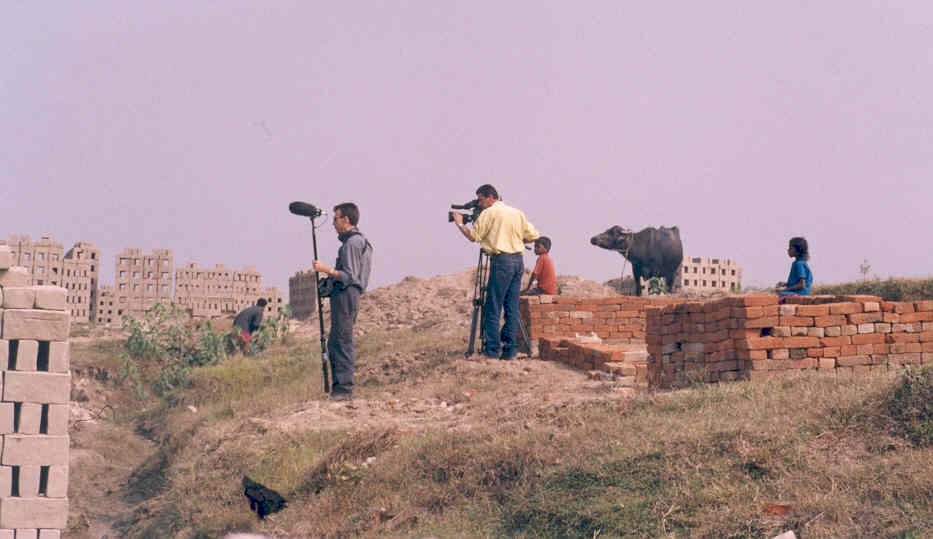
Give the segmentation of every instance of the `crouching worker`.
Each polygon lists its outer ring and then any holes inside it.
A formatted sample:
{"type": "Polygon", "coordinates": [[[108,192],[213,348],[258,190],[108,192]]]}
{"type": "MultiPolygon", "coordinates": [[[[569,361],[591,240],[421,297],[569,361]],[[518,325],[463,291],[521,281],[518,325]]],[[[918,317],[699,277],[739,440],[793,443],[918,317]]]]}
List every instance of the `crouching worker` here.
{"type": "Polygon", "coordinates": [[[248,353],[252,335],[256,331],[261,327],[264,309],[267,303],[266,299],[260,298],[256,304],[245,309],[236,315],[233,322],[233,326],[239,329],[237,336],[237,342],[244,356],[248,353]]]}
{"type": "Polygon", "coordinates": [[[536,264],[525,289],[521,293],[521,295],[557,295],[557,281],[554,263],[549,254],[551,246],[551,240],[545,236],[541,236],[534,242],[534,252],[538,256],[536,264]],[[538,284],[535,288],[531,287],[537,278],[538,284]]]}
{"type": "Polygon", "coordinates": [[[333,285],[330,297],[331,315],[331,325],[328,342],[328,353],[333,379],[331,397],[336,400],[349,400],[353,396],[355,361],[353,330],[359,309],[360,295],[366,290],[371,272],[373,247],[357,228],[360,214],[358,207],[353,203],[345,203],[334,206],[333,225],[341,243],[335,267],[331,268],[319,260],[313,261],[313,270],[327,274],[333,285]]]}

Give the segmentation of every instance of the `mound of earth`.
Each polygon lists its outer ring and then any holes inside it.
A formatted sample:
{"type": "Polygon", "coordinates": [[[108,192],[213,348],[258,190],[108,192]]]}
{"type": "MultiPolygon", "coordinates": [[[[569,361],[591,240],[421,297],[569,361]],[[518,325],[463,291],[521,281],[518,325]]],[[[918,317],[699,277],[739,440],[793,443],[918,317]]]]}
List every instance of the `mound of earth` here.
{"type": "MultiPolygon", "coordinates": [[[[398,283],[368,291],[361,297],[359,314],[355,330],[359,336],[375,331],[388,331],[400,329],[424,329],[449,330],[468,329],[471,321],[476,268],[471,268],[460,273],[423,278],[408,276],[398,283]]],[[[604,297],[618,295],[614,288],[575,276],[558,275],[558,282],[562,295],[580,297],[604,297]]],[[[315,333],[319,327],[315,316],[304,321],[293,323],[291,330],[299,334],[315,333]]],[[[326,323],[328,316],[328,302],[324,301],[326,323]]]]}

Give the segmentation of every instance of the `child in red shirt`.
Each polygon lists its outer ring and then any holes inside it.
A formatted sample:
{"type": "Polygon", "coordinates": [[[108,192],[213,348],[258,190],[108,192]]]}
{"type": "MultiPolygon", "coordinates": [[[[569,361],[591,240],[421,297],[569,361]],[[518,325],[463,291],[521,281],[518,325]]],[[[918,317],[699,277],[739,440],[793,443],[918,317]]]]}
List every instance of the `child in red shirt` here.
{"type": "Polygon", "coordinates": [[[549,255],[551,244],[551,240],[547,237],[541,235],[534,243],[534,251],[538,258],[534,269],[525,290],[520,293],[523,295],[557,295],[557,281],[555,267],[553,262],[549,255]],[[538,286],[532,289],[532,285],[537,278],[538,286]]]}

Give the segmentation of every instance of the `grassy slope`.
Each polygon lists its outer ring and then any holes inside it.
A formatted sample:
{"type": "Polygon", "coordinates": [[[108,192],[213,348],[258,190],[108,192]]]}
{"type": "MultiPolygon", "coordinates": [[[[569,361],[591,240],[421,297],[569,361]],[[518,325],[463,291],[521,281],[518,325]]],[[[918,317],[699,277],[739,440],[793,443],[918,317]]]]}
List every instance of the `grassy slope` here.
{"type": "MultiPolygon", "coordinates": [[[[152,487],[133,489],[142,499],[134,514],[119,524],[129,536],[216,536],[225,531],[250,529],[280,536],[550,536],[664,536],[763,537],[791,529],[807,537],[878,536],[922,536],[933,527],[933,452],[892,434],[891,421],[880,404],[890,393],[896,377],[889,374],[839,380],[814,375],[768,384],[736,383],[641,396],[624,406],[604,400],[551,409],[545,404],[532,410],[491,410],[502,419],[467,431],[438,431],[290,432],[266,428],[261,418],[276,419],[319,397],[320,363],[307,360],[318,344],[316,340],[278,348],[263,355],[197,371],[192,387],[136,418],[138,428],[158,441],[161,449],[136,470],[133,481],[152,487]],[[261,523],[248,513],[239,485],[243,472],[276,489],[289,499],[289,508],[261,523]],[[766,504],[792,505],[790,516],[765,516],[766,504]],[[187,404],[199,407],[197,415],[186,410],[187,404]]],[[[372,377],[360,390],[364,397],[383,392],[402,394],[416,385],[431,385],[431,373],[460,360],[461,341],[439,347],[432,335],[371,335],[360,341],[361,358],[376,357],[388,337],[422,360],[423,369],[372,377]]]]}
{"type": "Polygon", "coordinates": [[[820,294],[836,295],[851,294],[867,294],[879,296],[888,301],[912,301],[926,299],[933,299],[933,278],[925,279],[914,279],[892,278],[882,280],[874,279],[846,283],[814,286],[810,292],[815,295],[820,294]]]}

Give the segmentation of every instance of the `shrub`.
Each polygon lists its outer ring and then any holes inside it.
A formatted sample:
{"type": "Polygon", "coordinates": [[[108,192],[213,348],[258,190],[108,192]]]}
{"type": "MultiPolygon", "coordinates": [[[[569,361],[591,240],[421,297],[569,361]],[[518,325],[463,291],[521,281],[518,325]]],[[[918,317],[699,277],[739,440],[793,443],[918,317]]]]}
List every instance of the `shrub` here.
{"type": "Polygon", "coordinates": [[[814,286],[810,292],[815,295],[834,295],[863,294],[876,295],[887,301],[910,301],[926,299],[933,299],[933,279],[914,279],[890,278],[885,280],[875,279],[829,285],[814,286]]]}
{"type": "MultiPolygon", "coordinates": [[[[192,368],[217,364],[234,352],[236,344],[236,327],[227,332],[215,330],[210,320],[193,322],[186,312],[176,306],[158,303],[145,312],[141,320],[127,315],[123,317],[123,329],[129,332],[121,358],[124,364],[123,380],[130,379],[139,398],[144,398],[150,389],[160,397],[186,383],[192,368]]],[[[250,344],[249,353],[262,351],[277,338],[283,338],[288,330],[288,311],[280,308],[278,315],[265,319],[250,344]]]]}

